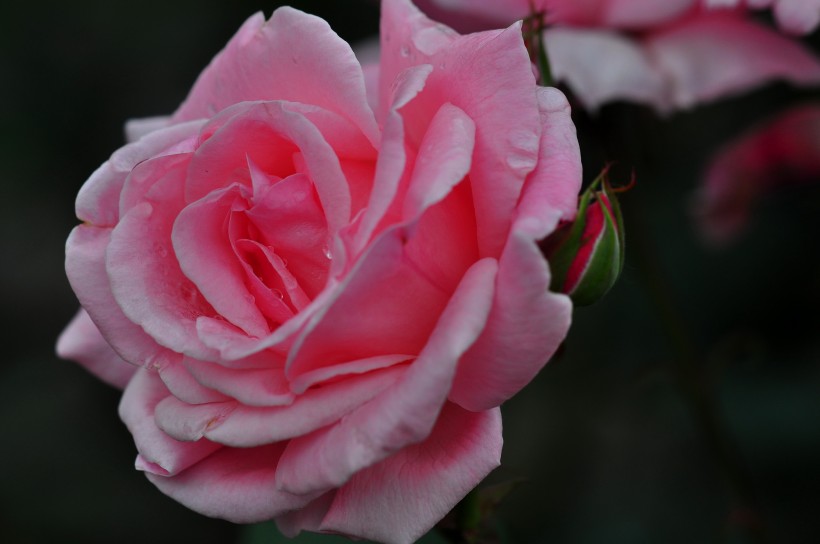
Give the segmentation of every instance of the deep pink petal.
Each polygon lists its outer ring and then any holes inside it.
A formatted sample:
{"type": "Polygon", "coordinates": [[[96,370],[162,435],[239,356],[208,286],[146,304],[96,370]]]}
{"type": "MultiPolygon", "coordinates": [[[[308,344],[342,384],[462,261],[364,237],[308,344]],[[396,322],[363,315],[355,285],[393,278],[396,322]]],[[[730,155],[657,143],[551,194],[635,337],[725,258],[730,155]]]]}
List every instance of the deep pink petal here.
{"type": "Polygon", "coordinates": [[[431,434],[424,442],[404,448],[380,463],[359,472],[337,491],[329,510],[318,527],[322,530],[355,536],[389,544],[410,544],[425,534],[492,470],[499,466],[503,441],[502,434],[501,415],[499,409],[476,413],[467,411],[447,402],[431,434]]]}
{"type": "Polygon", "coordinates": [[[139,453],[139,468],[165,476],[177,474],[219,449],[221,445],[205,440],[194,442],[180,442],[170,437],[156,426],[154,416],[156,407],[164,398],[173,398],[156,373],[141,369],[134,376],[126,388],[120,403],[119,412],[121,418],[132,435],[139,453]]]}
{"type": "Polygon", "coordinates": [[[111,238],[111,228],[99,228],[87,225],[79,225],[71,232],[66,245],[66,273],[73,290],[104,338],[119,356],[130,363],[140,366],[162,365],[169,360],[178,357],[174,353],[160,346],[135,323],[127,318],[114,299],[105,267],[105,254],[111,238]]]}
{"type": "Polygon", "coordinates": [[[317,493],[341,486],[357,472],[382,460],[408,445],[420,442],[429,436],[449,390],[458,360],[473,343],[485,326],[493,292],[497,264],[492,259],[485,259],[476,263],[467,273],[441,316],[424,349],[400,380],[370,402],[363,405],[332,427],[291,441],[282,457],[277,473],[277,482],[280,488],[296,493],[317,493]]]}
{"type": "Polygon", "coordinates": [[[185,101],[173,116],[173,122],[212,116],[229,106],[244,101],[267,100],[286,100],[316,105],[345,117],[364,132],[374,144],[378,139],[378,130],[372,110],[368,107],[361,68],[348,44],[338,37],[324,20],[287,7],[276,10],[267,23],[260,12],[248,19],[228,44],[202,73],[185,101]]]}
{"type": "Polygon", "coordinates": [[[57,343],[56,350],[59,357],[75,361],[79,363],[96,377],[117,388],[123,389],[131,378],[138,367],[123,360],[104,339],[96,326],[92,321],[85,310],[81,308],[61,334],[57,343]]]}
{"type": "Polygon", "coordinates": [[[189,508],[206,516],[225,519],[237,523],[251,523],[265,521],[289,511],[303,507],[315,497],[308,496],[298,497],[276,489],[275,470],[284,444],[273,444],[268,446],[246,449],[224,448],[174,477],[164,477],[149,473],[147,477],[164,493],[189,508]]]}

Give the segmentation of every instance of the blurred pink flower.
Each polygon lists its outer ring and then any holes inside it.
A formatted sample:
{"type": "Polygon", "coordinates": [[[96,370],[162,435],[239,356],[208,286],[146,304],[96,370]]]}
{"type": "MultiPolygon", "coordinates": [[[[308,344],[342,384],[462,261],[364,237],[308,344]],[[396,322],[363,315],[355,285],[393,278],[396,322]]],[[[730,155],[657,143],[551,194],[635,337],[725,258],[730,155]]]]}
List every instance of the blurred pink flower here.
{"type": "Polygon", "coordinates": [[[549,292],[550,271],[537,245],[563,219],[574,217],[581,175],[580,155],[567,101],[558,89],[537,87],[519,25],[463,37],[427,19],[407,0],[383,1],[380,62],[364,72],[349,47],[322,20],[290,8],[277,9],[267,23],[260,13],[250,18],[200,76],[184,103],[172,116],[128,124],[130,143],[117,151],[82,186],[75,205],[81,223],[67,240],[66,273],[84,309],[62,335],[57,348],[108,382],[125,388],[119,413],[137,443],[137,466],[163,492],[200,513],[244,523],[275,518],[283,532],[326,531],[386,542],[409,543],[423,535],[499,463],[502,443],[499,405],[528,383],[556,350],[569,328],[572,305],[567,295],[549,292]]]}
{"type": "Polygon", "coordinates": [[[693,207],[699,229],[706,240],[717,247],[735,239],[748,223],[755,204],[769,192],[780,187],[820,180],[820,104],[810,104],[797,107],[783,113],[753,129],[721,150],[710,163],[693,207]]]}
{"type": "MultiPolygon", "coordinates": [[[[715,0],[708,7],[697,0],[540,0],[534,8],[546,10],[547,22],[552,25],[544,32],[553,78],[568,85],[585,108],[593,110],[610,101],[623,100],[647,104],[663,113],[744,92],[774,80],[784,80],[796,85],[820,85],[820,61],[802,44],[752,20],[745,9],[714,9],[715,0]]],[[[442,21],[460,29],[462,12],[472,16],[471,27],[476,28],[476,17],[491,26],[503,26],[529,13],[529,2],[522,0],[487,0],[475,2],[464,0],[420,0],[420,4],[436,11],[442,21]]]]}
{"type": "Polygon", "coordinates": [[[704,5],[710,8],[746,7],[750,9],[760,9],[771,8],[778,24],[784,31],[794,34],[800,35],[809,33],[815,30],[820,22],[820,0],[703,0],[704,5]]]}

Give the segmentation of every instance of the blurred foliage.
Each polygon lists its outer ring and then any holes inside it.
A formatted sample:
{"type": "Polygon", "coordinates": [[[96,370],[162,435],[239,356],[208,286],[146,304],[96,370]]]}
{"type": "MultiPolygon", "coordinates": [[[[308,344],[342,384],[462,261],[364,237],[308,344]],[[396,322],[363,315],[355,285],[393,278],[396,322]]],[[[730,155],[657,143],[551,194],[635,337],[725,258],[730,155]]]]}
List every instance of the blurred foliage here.
{"type": "MultiPolygon", "coordinates": [[[[487,483],[526,479],[499,507],[512,543],[682,543],[743,542],[729,488],[675,378],[673,346],[658,317],[653,294],[645,289],[644,257],[668,291],[696,355],[696,374],[716,400],[716,416],[736,442],[753,484],[771,543],[820,543],[820,334],[819,187],[798,188],[771,196],[759,209],[747,234],[721,253],[705,249],[691,228],[690,199],[705,163],[716,148],[768,114],[820,94],[774,85],[753,93],[661,119],[644,108],[622,104],[610,105],[594,116],[575,111],[587,172],[594,175],[607,160],[617,160],[624,180],[634,165],[639,185],[623,199],[627,233],[627,261],[622,279],[601,303],[578,311],[564,351],[520,394],[504,406],[505,442],[503,465],[487,483]]],[[[245,0],[225,1],[44,1],[0,3],[0,166],[0,256],[4,363],[0,368],[0,543],[63,543],[282,543],[270,524],[245,528],[196,515],[163,496],[133,469],[134,447],[116,412],[118,393],[53,355],[54,339],[77,308],[62,266],[64,239],[75,223],[72,201],[83,180],[121,143],[124,119],[170,112],[180,103],[197,74],[252,11],[271,12],[276,3],[245,0]]],[[[373,2],[293,1],[294,5],[327,18],[346,40],[356,41],[376,32],[378,12],[373,2]]],[[[338,537],[307,535],[296,543],[338,543],[338,537]]]]}

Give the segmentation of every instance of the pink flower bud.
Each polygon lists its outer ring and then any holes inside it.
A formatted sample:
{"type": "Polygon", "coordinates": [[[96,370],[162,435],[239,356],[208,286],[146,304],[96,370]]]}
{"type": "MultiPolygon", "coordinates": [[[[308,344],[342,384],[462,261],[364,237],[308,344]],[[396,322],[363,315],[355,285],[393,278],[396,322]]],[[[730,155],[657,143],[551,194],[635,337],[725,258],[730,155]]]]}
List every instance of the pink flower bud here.
{"type": "Polygon", "coordinates": [[[550,264],[552,271],[551,290],[568,294],[576,305],[589,305],[603,297],[614,284],[622,270],[624,257],[624,229],[618,200],[607,178],[608,167],[580,196],[578,211],[574,220],[563,222],[555,232],[541,243],[541,247],[550,264]]]}

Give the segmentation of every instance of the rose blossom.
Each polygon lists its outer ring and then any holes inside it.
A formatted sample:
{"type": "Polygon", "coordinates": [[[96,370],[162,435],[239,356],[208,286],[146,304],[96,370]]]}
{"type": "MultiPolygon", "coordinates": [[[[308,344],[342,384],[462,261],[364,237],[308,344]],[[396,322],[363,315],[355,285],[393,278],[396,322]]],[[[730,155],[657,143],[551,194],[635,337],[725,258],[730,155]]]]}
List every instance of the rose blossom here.
{"type": "Polygon", "coordinates": [[[327,531],[388,542],[411,542],[432,527],[499,462],[502,441],[499,405],[531,381],[567,333],[572,306],[567,296],[549,292],[550,273],[536,243],[574,213],[580,181],[580,156],[567,102],[557,89],[537,88],[519,26],[463,37],[427,19],[407,0],[386,0],[383,5],[381,63],[364,75],[350,48],[322,20],[290,8],[278,9],[267,23],[260,13],[250,18],[198,79],[185,102],[170,118],[129,125],[130,135],[142,137],[115,152],[88,180],[77,197],[78,225],[67,240],[66,273],[84,309],[62,335],[57,349],[110,383],[125,387],[119,413],[134,437],[139,454],[135,465],[163,492],[200,513],[243,523],[275,518],[282,532],[327,531]]]}
{"type": "MultiPolygon", "coordinates": [[[[663,113],[744,92],[774,80],[784,80],[796,85],[817,85],[820,81],[820,63],[810,51],[801,44],[753,20],[745,9],[715,9],[717,2],[708,0],[540,0],[532,6],[545,12],[550,26],[544,34],[554,80],[566,83],[585,107],[594,110],[611,101],[624,100],[648,104],[663,113]]],[[[527,0],[424,0],[420,3],[430,9],[444,22],[460,28],[461,12],[473,16],[472,28],[491,28],[504,25],[531,12],[527,0]]]]}

